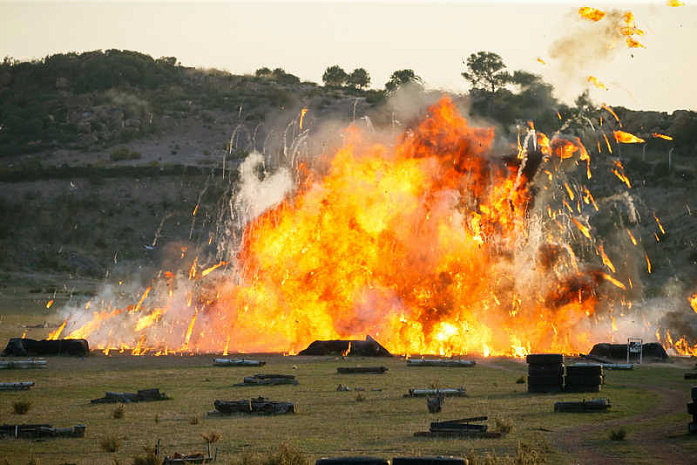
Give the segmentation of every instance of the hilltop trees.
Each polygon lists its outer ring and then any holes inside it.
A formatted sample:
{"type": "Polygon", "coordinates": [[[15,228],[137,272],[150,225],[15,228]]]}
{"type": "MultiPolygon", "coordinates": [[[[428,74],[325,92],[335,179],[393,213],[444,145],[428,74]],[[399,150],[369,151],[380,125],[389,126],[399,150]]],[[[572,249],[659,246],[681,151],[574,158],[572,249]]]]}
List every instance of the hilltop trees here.
{"type": "Polygon", "coordinates": [[[461,73],[464,78],[469,81],[474,89],[482,89],[494,95],[497,90],[501,88],[511,81],[512,77],[507,71],[502,59],[497,53],[481,51],[469,56],[466,62],[467,71],[461,73]]]}
{"type": "Polygon", "coordinates": [[[389,80],[385,85],[385,89],[389,92],[393,92],[399,88],[408,85],[416,86],[422,89],[423,85],[423,79],[414,73],[413,69],[402,69],[392,73],[389,80]]]}
{"type": "Polygon", "coordinates": [[[322,80],[325,86],[329,86],[338,87],[343,86],[346,82],[348,75],[339,65],[334,65],[327,68],[322,76],[322,80]]]}
{"type": "Polygon", "coordinates": [[[362,89],[367,87],[370,82],[370,77],[367,71],[363,68],[355,68],[349,75],[344,69],[337,65],[334,65],[327,68],[322,76],[322,80],[325,86],[336,87],[340,87],[347,86],[356,89],[362,89]]]}

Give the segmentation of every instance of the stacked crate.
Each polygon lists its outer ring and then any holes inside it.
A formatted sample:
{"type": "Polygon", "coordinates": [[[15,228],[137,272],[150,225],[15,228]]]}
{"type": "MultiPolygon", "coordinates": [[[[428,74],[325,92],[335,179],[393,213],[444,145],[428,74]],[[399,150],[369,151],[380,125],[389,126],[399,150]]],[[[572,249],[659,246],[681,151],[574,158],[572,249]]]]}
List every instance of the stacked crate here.
{"type": "Polygon", "coordinates": [[[542,393],[561,392],[563,388],[564,376],[563,358],[562,354],[529,354],[526,358],[528,365],[528,393],[542,393]]]}
{"type": "Polygon", "coordinates": [[[580,364],[576,365],[570,365],[566,366],[565,391],[570,392],[599,392],[604,379],[603,370],[603,366],[599,364],[580,364]]]}
{"type": "Polygon", "coordinates": [[[691,394],[692,402],[687,404],[687,410],[688,414],[692,415],[692,422],[688,426],[688,430],[690,434],[697,434],[697,387],[691,387],[691,394]]]}

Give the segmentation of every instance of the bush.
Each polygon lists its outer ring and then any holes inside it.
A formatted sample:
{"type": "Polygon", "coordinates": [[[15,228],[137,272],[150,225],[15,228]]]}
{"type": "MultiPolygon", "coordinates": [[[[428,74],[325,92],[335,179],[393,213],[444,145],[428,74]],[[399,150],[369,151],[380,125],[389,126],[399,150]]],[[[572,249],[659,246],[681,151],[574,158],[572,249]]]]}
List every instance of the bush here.
{"type": "Polygon", "coordinates": [[[125,147],[121,147],[112,151],[109,158],[113,161],[134,160],[142,158],[141,153],[136,151],[132,151],[125,147]]]}
{"type": "Polygon", "coordinates": [[[121,419],[125,417],[125,407],[122,405],[120,405],[114,409],[113,414],[113,418],[116,419],[121,419]]]}
{"type": "Polygon", "coordinates": [[[154,448],[148,447],[144,447],[144,455],[136,456],[133,457],[133,465],[160,465],[161,463],[156,454],[154,448]]]}
{"type": "Polygon", "coordinates": [[[627,432],[624,428],[620,428],[615,430],[611,430],[609,433],[609,439],[615,441],[621,441],[625,440],[627,433],[627,432]]]}
{"type": "Polygon", "coordinates": [[[233,465],[309,465],[309,460],[307,456],[299,450],[292,447],[284,443],[279,446],[278,450],[265,455],[245,453],[240,457],[230,462],[233,465]]]}
{"type": "Polygon", "coordinates": [[[525,376],[523,375],[516,380],[516,384],[525,384],[525,376]]]}
{"type": "Polygon", "coordinates": [[[104,451],[109,452],[115,452],[119,450],[121,446],[121,441],[118,437],[111,435],[104,437],[100,440],[100,446],[104,451]]]}
{"type": "Polygon", "coordinates": [[[12,405],[14,414],[22,415],[28,413],[32,405],[30,401],[15,401],[12,405]]]}
{"type": "Polygon", "coordinates": [[[202,437],[207,443],[212,444],[216,442],[222,438],[222,434],[220,432],[214,431],[210,431],[210,432],[202,434],[202,437]]]}
{"type": "Polygon", "coordinates": [[[513,429],[513,420],[506,418],[495,418],[495,431],[506,434],[511,432],[513,429]]]}

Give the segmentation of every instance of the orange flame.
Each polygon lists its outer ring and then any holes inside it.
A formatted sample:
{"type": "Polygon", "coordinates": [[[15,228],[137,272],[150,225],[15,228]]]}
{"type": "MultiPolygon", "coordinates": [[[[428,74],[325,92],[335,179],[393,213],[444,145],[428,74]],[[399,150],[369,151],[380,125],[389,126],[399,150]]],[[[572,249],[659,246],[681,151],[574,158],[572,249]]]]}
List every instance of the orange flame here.
{"type": "Polygon", "coordinates": [[[53,305],[54,301],[53,299],[52,299],[48,301],[46,305],[46,309],[48,309],[53,305]]]}
{"type": "Polygon", "coordinates": [[[589,83],[593,84],[596,88],[606,90],[608,90],[604,83],[603,83],[593,76],[589,76],[587,80],[589,83]]]}
{"type": "Polygon", "coordinates": [[[537,58],[537,62],[541,63],[543,65],[547,65],[546,61],[539,57],[537,58]]]}
{"type": "Polygon", "coordinates": [[[658,133],[651,133],[652,137],[656,138],[660,138],[666,140],[671,141],[674,139],[670,136],[658,133]]]}
{"type": "Polygon", "coordinates": [[[667,6],[672,7],[677,7],[684,6],[684,2],[680,0],[667,0],[666,3],[667,6]]]}
{"type": "Polygon", "coordinates": [[[615,140],[619,143],[642,143],[646,141],[630,133],[623,131],[619,130],[615,130],[614,133],[615,140]]]}
{"type": "Polygon", "coordinates": [[[603,11],[595,8],[589,7],[581,7],[578,12],[582,17],[596,22],[601,20],[607,14],[603,11]]]}
{"type": "Polygon", "coordinates": [[[688,300],[693,310],[697,313],[697,293],[694,294],[694,295],[688,298],[688,300]]]}
{"type": "Polygon", "coordinates": [[[59,339],[60,335],[66,326],[68,321],[67,318],[57,329],[49,334],[47,338],[49,340],[55,340],[59,339]]]}
{"type": "MultiPolygon", "coordinates": [[[[587,351],[591,342],[588,330],[598,306],[626,288],[622,281],[582,263],[561,237],[568,237],[567,213],[551,214],[541,237],[531,234],[531,208],[545,209],[531,204],[532,194],[523,159],[493,157],[494,130],[471,127],[447,98],[429,109],[425,119],[393,143],[382,145],[366,142],[356,127],[345,132],[345,144],[328,162],[322,177],[307,174],[295,194],[256,218],[245,229],[233,273],[204,273],[222,266],[223,261],[199,273],[196,257],[186,271],[166,272],[152,284],[154,298],[144,293],[133,310],[106,310],[95,313],[87,323],[68,322],[75,327],[71,337],[94,336],[89,341],[99,348],[133,348],[133,353],[180,351],[271,351],[294,353],[316,339],[356,339],[371,334],[393,353],[478,354],[519,356],[532,351],[587,351]]],[[[590,162],[590,156],[578,139],[551,138],[537,133],[538,149],[545,155],[540,173],[551,173],[564,160],[574,159],[590,162]]],[[[572,223],[590,240],[590,226],[571,216],[572,223]]],[[[579,189],[578,209],[592,201],[589,191],[579,189]]]]}

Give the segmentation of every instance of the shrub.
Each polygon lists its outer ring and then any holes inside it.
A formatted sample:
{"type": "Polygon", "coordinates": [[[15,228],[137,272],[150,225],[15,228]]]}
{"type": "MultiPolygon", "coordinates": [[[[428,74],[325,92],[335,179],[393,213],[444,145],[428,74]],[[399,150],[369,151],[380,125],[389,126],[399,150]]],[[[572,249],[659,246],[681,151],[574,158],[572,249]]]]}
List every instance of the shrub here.
{"type": "Polygon", "coordinates": [[[358,393],[356,396],[356,400],[357,402],[361,402],[366,400],[366,398],[362,393],[358,393]]]}
{"type": "Polygon", "coordinates": [[[198,425],[200,421],[199,417],[195,415],[189,418],[189,424],[192,425],[198,425]]]}
{"type": "Polygon", "coordinates": [[[502,433],[510,433],[513,429],[513,421],[508,418],[495,418],[495,431],[502,433]]]}
{"type": "Polygon", "coordinates": [[[627,432],[624,428],[620,428],[615,430],[611,430],[609,433],[609,439],[615,441],[621,441],[625,440],[627,433],[627,432]]]}
{"type": "Polygon", "coordinates": [[[154,448],[150,447],[144,447],[144,455],[134,456],[133,459],[133,465],[160,465],[161,463],[156,454],[154,448]]]}
{"type": "Polygon", "coordinates": [[[136,151],[132,151],[125,147],[122,147],[115,149],[111,152],[110,157],[111,160],[114,161],[133,160],[142,158],[141,153],[136,151]]]}
{"type": "Polygon", "coordinates": [[[107,452],[115,452],[119,450],[121,446],[121,441],[118,437],[111,435],[103,437],[100,441],[100,445],[103,450],[107,452]]]}
{"type": "Polygon", "coordinates": [[[32,405],[30,401],[26,401],[22,400],[20,401],[15,401],[12,405],[14,414],[22,415],[28,413],[32,405]]]}
{"type": "Polygon", "coordinates": [[[525,377],[526,376],[522,375],[520,377],[516,379],[516,384],[525,384],[525,377]]]}
{"type": "Polygon", "coordinates": [[[122,405],[120,405],[114,409],[113,414],[113,418],[116,419],[121,419],[125,417],[125,407],[122,405]]]}
{"type": "Polygon", "coordinates": [[[214,431],[210,431],[210,432],[202,434],[202,437],[207,443],[212,444],[216,442],[222,438],[222,434],[220,432],[214,431]]]}

